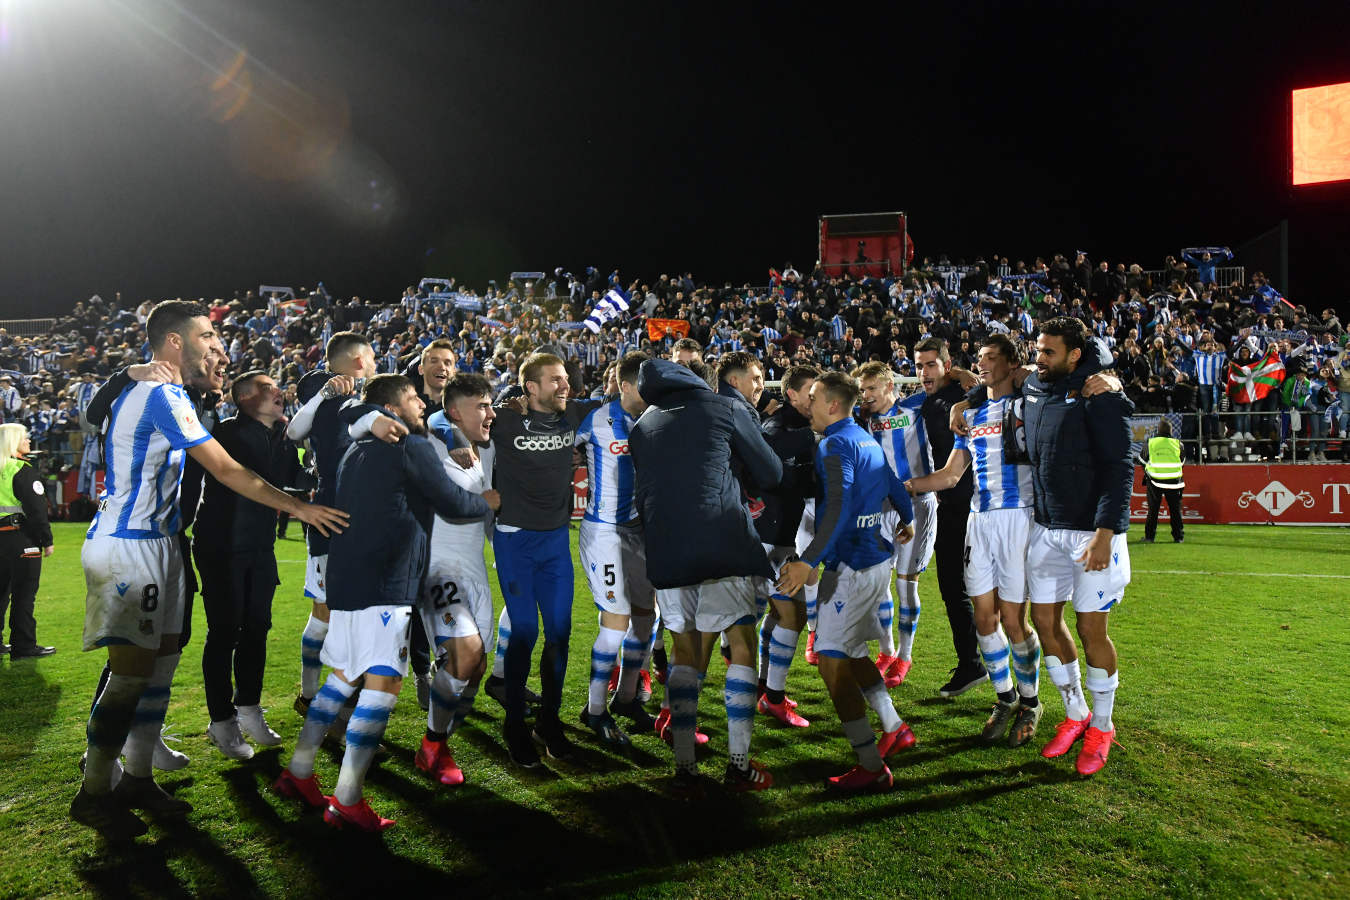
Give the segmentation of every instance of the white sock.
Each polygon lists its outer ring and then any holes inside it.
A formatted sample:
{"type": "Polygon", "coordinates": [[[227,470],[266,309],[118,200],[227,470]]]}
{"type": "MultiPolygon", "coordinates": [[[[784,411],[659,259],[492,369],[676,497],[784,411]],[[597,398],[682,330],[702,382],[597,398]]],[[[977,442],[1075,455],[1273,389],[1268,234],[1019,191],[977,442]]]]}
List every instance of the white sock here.
{"type": "Polygon", "coordinates": [[[504,678],[506,652],[511,632],[511,624],[505,605],[499,616],[495,654],[491,673],[493,678],[504,678]]]}
{"type": "Polygon", "coordinates": [[[756,675],[754,669],[748,666],[731,664],[727,668],[724,693],[728,726],[728,743],[730,762],[743,771],[748,766],[751,735],[756,698],[756,675]]]}
{"type": "Polygon", "coordinates": [[[1078,685],[1078,669],[1076,659],[1066,665],[1057,657],[1048,654],[1045,658],[1046,668],[1052,682],[1061,694],[1065,709],[1066,718],[1080,720],[1089,714],[1082,696],[1081,689],[1078,685]]]}
{"type": "Polygon", "coordinates": [[[319,688],[322,665],[320,655],[330,624],[317,618],[311,614],[302,633],[301,644],[302,678],[301,696],[312,699],[319,688]]]}
{"type": "Polygon", "coordinates": [[[696,772],[695,739],[699,690],[699,674],[694,667],[676,664],[670,668],[667,683],[666,695],[670,705],[674,755],[677,771],[696,772]]]}
{"type": "Polygon", "coordinates": [[[326,681],[311,700],[295,749],[287,767],[294,776],[302,779],[310,777],[313,773],[316,753],[325,735],[348,699],[354,695],[356,688],[331,672],[326,681]]]}
{"type": "Polygon", "coordinates": [[[808,585],[803,588],[803,596],[805,601],[807,618],[807,631],[814,632],[816,627],[818,612],[817,600],[818,596],[818,584],[816,585],[808,585]]]}
{"type": "Polygon", "coordinates": [[[177,653],[157,657],[151,674],[140,697],[123,751],[125,756],[124,770],[133,776],[147,777],[152,774],[153,752],[159,740],[170,698],[172,677],[182,655],[177,653]]]}
{"type": "Polygon", "coordinates": [[[1118,672],[1108,674],[1105,670],[1088,665],[1085,682],[1087,689],[1093,693],[1093,702],[1091,727],[1110,732],[1114,728],[1112,718],[1115,695],[1118,684],[1118,672]]]}
{"type": "Polygon", "coordinates": [[[796,651],[800,633],[789,629],[781,625],[776,625],[771,633],[768,660],[769,664],[766,681],[766,687],[773,690],[784,690],[789,668],[796,651]]]}
{"type": "Polygon", "coordinates": [[[896,651],[896,642],[893,628],[895,603],[892,588],[888,587],[887,591],[877,610],[877,618],[880,632],[879,639],[879,654],[886,656],[894,656],[896,651]]]}
{"type": "Polygon", "coordinates": [[[447,661],[437,671],[431,685],[428,712],[428,730],[437,733],[448,733],[453,719],[457,713],[461,695],[467,685],[467,681],[454,677],[447,661]]]}
{"type": "Polygon", "coordinates": [[[628,631],[624,635],[620,668],[620,676],[616,690],[615,699],[621,702],[629,702],[635,698],[639,674],[651,654],[651,636],[655,621],[655,615],[651,613],[630,615],[628,631]]]}
{"type": "Polygon", "coordinates": [[[83,780],[84,789],[90,794],[103,795],[111,790],[112,772],[132,725],[137,706],[149,680],[143,676],[123,675],[112,673],[95,703],[87,725],[87,754],[83,780]]]}
{"type": "Polygon", "coordinates": [[[1012,664],[1020,695],[1025,701],[1039,696],[1039,671],[1041,656],[1041,646],[1036,632],[1030,632],[1026,641],[1011,644],[1012,664]]]}
{"type": "Polygon", "coordinates": [[[609,679],[619,656],[619,652],[624,640],[624,631],[601,626],[599,630],[591,652],[591,663],[588,693],[588,711],[591,716],[598,716],[606,711],[606,697],[609,679]]]}
{"type": "Polygon", "coordinates": [[[977,639],[985,666],[991,683],[998,695],[1002,697],[1015,689],[1009,662],[1010,652],[1008,641],[1001,628],[988,635],[977,634],[977,639]]]}
{"type": "Polygon", "coordinates": [[[895,655],[902,660],[911,660],[913,645],[921,610],[917,581],[900,580],[896,582],[899,595],[895,619],[898,634],[895,655]]]}
{"type": "Polygon", "coordinates": [[[893,700],[886,688],[884,681],[880,680],[862,691],[870,708],[878,715],[883,732],[892,732],[903,725],[903,721],[895,708],[893,700]]]}
{"type": "Polygon", "coordinates": [[[359,802],[362,796],[364,779],[383,735],[397,698],[394,694],[365,688],[360,693],[357,705],[347,729],[347,747],[344,755],[334,796],[343,806],[350,806],[359,802]]]}
{"type": "Polygon", "coordinates": [[[866,717],[859,718],[842,723],[844,732],[855,752],[862,767],[871,772],[880,772],[883,764],[871,726],[866,717]]]}

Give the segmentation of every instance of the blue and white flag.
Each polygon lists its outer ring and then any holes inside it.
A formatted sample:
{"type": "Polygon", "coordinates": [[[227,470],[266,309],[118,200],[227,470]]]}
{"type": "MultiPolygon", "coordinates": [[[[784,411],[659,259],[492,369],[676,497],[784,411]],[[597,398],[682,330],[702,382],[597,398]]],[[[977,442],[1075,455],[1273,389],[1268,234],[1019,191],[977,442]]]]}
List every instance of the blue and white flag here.
{"type": "Polygon", "coordinates": [[[629,296],[619,288],[615,287],[610,289],[601,299],[582,323],[583,327],[598,335],[606,322],[622,317],[629,309],[629,296]]]}

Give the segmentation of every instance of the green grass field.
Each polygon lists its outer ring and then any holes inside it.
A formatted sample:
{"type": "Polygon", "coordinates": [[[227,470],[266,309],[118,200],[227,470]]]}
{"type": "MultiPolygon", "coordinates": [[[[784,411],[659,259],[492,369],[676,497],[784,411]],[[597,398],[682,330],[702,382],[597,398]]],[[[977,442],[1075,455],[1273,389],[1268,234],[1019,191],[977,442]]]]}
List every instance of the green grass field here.
{"type": "MultiPolygon", "coordinates": [[[[1119,741],[1105,770],[1088,781],[1073,772],[1073,757],[1044,761],[1037,751],[1063,713],[1059,697],[1043,675],[1042,696],[1049,706],[1038,741],[1015,752],[975,742],[992,696],[986,687],[953,701],[935,696],[951,664],[950,636],[932,572],[921,581],[924,607],[910,680],[892,693],[921,743],[894,762],[895,788],[887,795],[842,799],[826,795],[821,780],[853,764],[816,670],[794,663],[788,687],[813,726],[798,732],[758,718],[752,748],[778,782],[770,792],[685,806],[666,796],[670,754],[654,736],[640,736],[627,756],[602,750],[578,727],[579,762],[532,773],[511,768],[499,739],[500,709],[484,696],[454,746],[470,783],[453,791],[434,786],[411,763],[425,721],[408,687],[386,735],[391,754],[367,779],[372,806],[399,821],[382,839],[339,833],[269,791],[301,724],[289,707],[298,687],[298,643],[309,605],[300,595],[303,547],[297,539],[278,543],[283,582],[276,597],[264,704],[286,743],[243,764],[226,761],[208,742],[199,662],[204,619],[198,602],[193,640],[179,669],[168,722],[193,764],[160,780],[196,807],[183,825],[157,826],[131,850],[111,851],[68,819],[90,699],[102,658],[78,652],[84,605],[79,525],[59,525],[38,598],[39,638],[61,648],[54,658],[0,663],[0,895],[368,897],[429,890],[456,896],[898,897],[903,896],[1350,896],[1350,716],[1349,531],[1330,529],[1191,526],[1185,544],[1132,545],[1134,582],[1111,624],[1122,662],[1116,714],[1119,741]]],[[[565,717],[571,723],[584,700],[595,615],[579,572],[565,717]]],[[[704,771],[719,776],[726,754],[720,664],[715,658],[701,705],[703,728],[712,735],[704,771]]],[[[324,750],[317,773],[331,787],[339,762],[324,750]]]]}

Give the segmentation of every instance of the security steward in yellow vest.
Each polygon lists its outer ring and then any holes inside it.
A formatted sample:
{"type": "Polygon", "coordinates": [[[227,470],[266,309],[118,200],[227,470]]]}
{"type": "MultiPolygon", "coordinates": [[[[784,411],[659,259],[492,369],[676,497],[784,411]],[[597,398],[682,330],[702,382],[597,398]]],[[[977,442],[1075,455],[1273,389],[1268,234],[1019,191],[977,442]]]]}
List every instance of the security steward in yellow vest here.
{"type": "MultiPolygon", "coordinates": [[[[50,656],[56,648],[37,644],[34,602],[40,579],[42,557],[52,555],[53,538],[48,519],[45,489],[35,469],[22,458],[29,450],[29,439],[25,429],[12,457],[0,458],[0,627],[3,623],[5,610],[9,606],[10,644],[0,645],[13,659],[50,656]]],[[[0,427],[23,429],[19,424],[0,427]]]]}
{"type": "Polygon", "coordinates": [[[1158,434],[1146,443],[1139,455],[1140,462],[1145,466],[1145,482],[1149,504],[1143,542],[1150,543],[1154,541],[1162,500],[1167,499],[1173,542],[1180,543],[1184,540],[1182,512],[1183,467],[1181,443],[1173,437],[1170,422],[1163,418],[1158,425],[1158,434]]]}

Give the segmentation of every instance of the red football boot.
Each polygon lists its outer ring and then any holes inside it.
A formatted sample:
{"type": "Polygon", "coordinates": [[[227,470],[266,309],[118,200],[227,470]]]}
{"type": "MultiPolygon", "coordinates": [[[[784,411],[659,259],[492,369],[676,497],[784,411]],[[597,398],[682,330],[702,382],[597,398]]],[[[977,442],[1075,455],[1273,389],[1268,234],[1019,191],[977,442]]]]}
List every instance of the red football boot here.
{"type": "Polygon", "coordinates": [[[762,695],[758,702],[758,709],[761,713],[772,717],[789,726],[800,728],[805,728],[809,726],[809,721],[795,712],[792,706],[789,706],[785,698],[784,702],[775,704],[769,701],[767,695],[762,695]]]}
{"type": "MultiPolygon", "coordinates": [[[[667,744],[673,746],[673,730],[670,726],[671,714],[669,708],[662,708],[655,720],[654,729],[657,735],[667,744]]],[[[709,743],[709,737],[704,733],[696,731],[695,738],[696,746],[709,743]]]]}
{"type": "Polygon", "coordinates": [[[819,657],[814,648],[815,644],[816,632],[813,630],[808,632],[808,638],[805,650],[805,661],[810,665],[817,666],[819,662],[819,657]]]}
{"type": "Polygon", "coordinates": [[[354,827],[367,832],[381,832],[393,826],[396,821],[381,817],[372,810],[364,797],[354,806],[345,806],[339,803],[335,797],[329,797],[327,808],[324,813],[324,821],[334,828],[354,827]]]}
{"type": "Polygon", "coordinates": [[[1090,715],[1080,720],[1074,720],[1068,717],[1057,726],[1055,736],[1046,744],[1040,754],[1045,758],[1057,758],[1067,753],[1072,746],[1084,733],[1087,729],[1091,720],[1090,715]]]}
{"type": "Polygon", "coordinates": [[[911,748],[917,744],[917,737],[907,723],[902,722],[898,728],[892,731],[882,733],[878,740],[878,750],[881,756],[885,758],[900,750],[911,748]]]}
{"type": "Polygon", "coordinates": [[[827,781],[827,787],[845,793],[862,793],[883,792],[889,790],[893,784],[892,772],[884,764],[879,772],[872,772],[859,765],[840,775],[829,777],[827,781]]]}
{"type": "Polygon", "coordinates": [[[273,790],[280,795],[288,798],[301,800],[304,804],[315,809],[322,808],[326,805],[327,800],[315,775],[302,779],[295,776],[288,769],[284,769],[273,785],[273,790]]]}
{"type": "Polygon", "coordinates": [[[456,763],[445,741],[434,742],[423,736],[422,742],[415,758],[415,764],[417,768],[437,778],[443,785],[452,786],[463,784],[465,780],[464,772],[456,763]]]}
{"type": "Polygon", "coordinates": [[[1085,732],[1083,744],[1076,763],[1076,768],[1079,774],[1086,776],[1094,774],[1105,766],[1116,732],[1114,727],[1108,732],[1095,727],[1089,727],[1085,732]]]}

